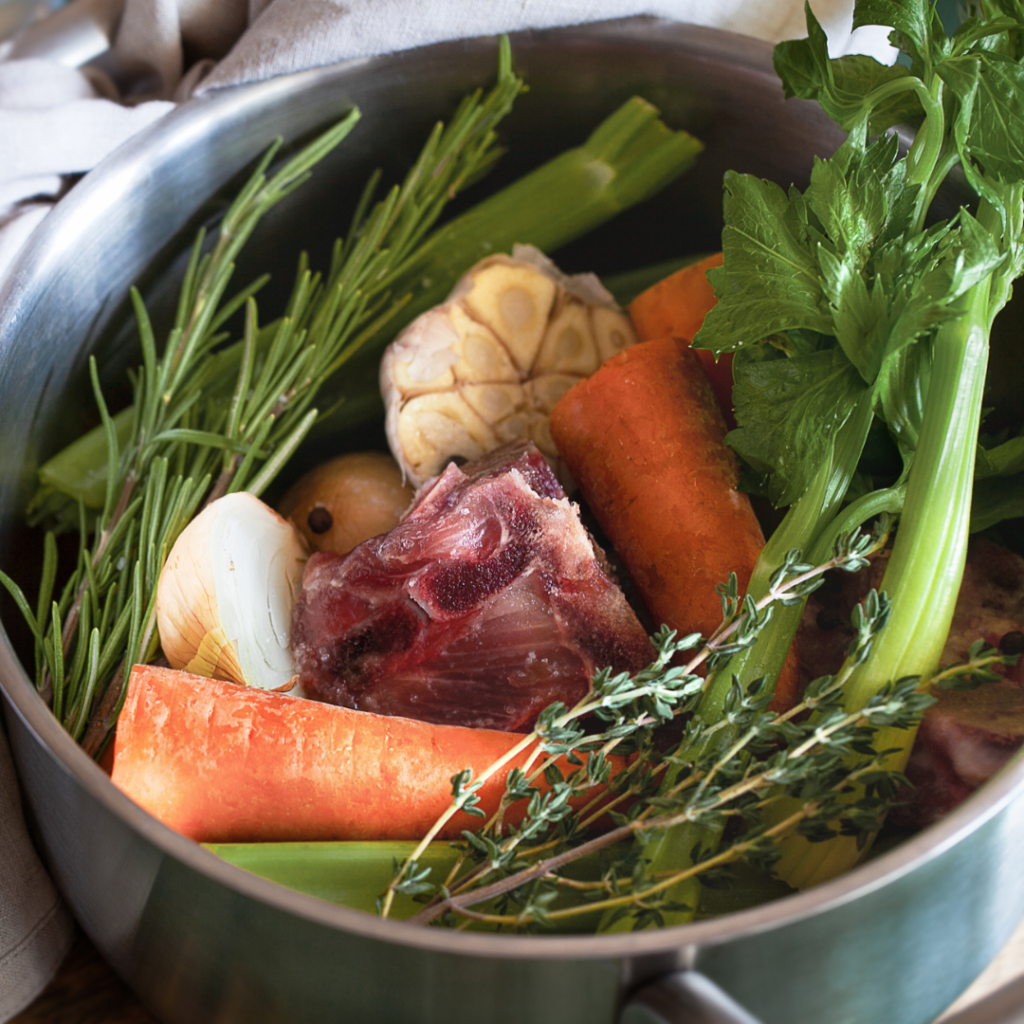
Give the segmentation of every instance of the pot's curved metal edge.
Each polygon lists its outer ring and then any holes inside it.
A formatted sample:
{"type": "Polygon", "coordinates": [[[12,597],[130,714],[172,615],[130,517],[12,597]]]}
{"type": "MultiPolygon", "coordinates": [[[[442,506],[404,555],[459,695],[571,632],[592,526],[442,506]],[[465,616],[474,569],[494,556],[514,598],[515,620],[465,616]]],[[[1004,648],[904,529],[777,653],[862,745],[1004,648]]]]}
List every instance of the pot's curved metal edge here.
{"type": "MultiPolygon", "coordinates": [[[[982,790],[937,825],[843,877],[764,906],[717,919],[664,930],[623,935],[558,937],[470,935],[382,920],[287,889],[227,863],[158,822],[118,790],[62,729],[35,691],[4,635],[0,651],[0,685],[8,707],[61,770],[75,777],[96,800],[125,821],[158,851],[240,893],[323,925],[408,946],[474,957],[604,959],[652,954],[679,947],[718,943],[740,934],[750,935],[828,911],[890,884],[937,857],[1002,812],[1024,789],[1024,756],[1019,756],[982,790]]],[[[255,106],[275,93],[299,92],[343,77],[369,63],[410,61],[417,50],[378,58],[356,60],[247,85],[208,91],[128,142],[79,183],[68,197],[47,217],[26,244],[0,296],[0,354],[5,333],[17,326],[29,282],[66,254],[74,239],[63,234],[75,208],[88,203],[98,204],[94,216],[102,216],[102,203],[119,190],[110,186],[139,174],[139,157],[170,151],[183,139],[202,130],[206,115],[248,96],[255,106]]],[[[567,29],[533,30],[512,35],[514,47],[572,36],[574,42],[633,36],[649,44],[701,50],[699,56],[726,56],[772,78],[771,47],[753,38],[643,16],[567,29]]],[[[494,48],[494,38],[483,37],[430,47],[443,54],[494,48]]]]}

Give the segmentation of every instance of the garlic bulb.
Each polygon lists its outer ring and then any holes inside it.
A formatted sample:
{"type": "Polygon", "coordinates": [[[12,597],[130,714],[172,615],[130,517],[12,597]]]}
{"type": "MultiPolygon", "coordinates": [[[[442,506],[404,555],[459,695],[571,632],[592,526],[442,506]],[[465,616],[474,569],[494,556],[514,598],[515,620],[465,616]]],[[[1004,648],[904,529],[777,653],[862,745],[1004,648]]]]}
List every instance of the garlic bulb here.
{"type": "Polygon", "coordinates": [[[161,646],[172,668],[264,689],[284,689],[294,680],[295,671],[289,648],[291,616],[308,552],[295,528],[253,495],[237,492],[216,500],[189,524],[173,546],[158,582],[156,607],[161,646]]]}
{"type": "Polygon", "coordinates": [[[515,246],[512,257],[497,255],[479,262],[464,275],[445,302],[417,318],[389,346],[382,361],[380,376],[389,446],[407,478],[417,486],[439,473],[454,456],[469,461],[510,441],[525,438],[534,441],[565,485],[570,479],[550,436],[549,416],[556,403],[571,386],[594,372],[603,362],[637,340],[629,321],[594,274],[566,276],[542,252],[530,246],[515,246]]]}

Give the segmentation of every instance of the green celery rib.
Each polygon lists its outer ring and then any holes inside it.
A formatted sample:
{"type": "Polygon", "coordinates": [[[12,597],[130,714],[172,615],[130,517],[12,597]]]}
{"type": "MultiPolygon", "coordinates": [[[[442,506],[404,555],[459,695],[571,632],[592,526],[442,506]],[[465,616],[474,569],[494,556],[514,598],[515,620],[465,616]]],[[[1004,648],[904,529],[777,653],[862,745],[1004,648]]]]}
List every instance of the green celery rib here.
{"type": "MultiPolygon", "coordinates": [[[[926,680],[936,669],[950,629],[965,563],[976,447],[987,363],[990,314],[989,278],[973,288],[967,314],[940,328],[936,336],[931,376],[918,446],[910,473],[900,526],[881,586],[893,604],[890,618],[864,663],[856,669],[844,689],[846,709],[855,711],[889,681],[917,674],[926,680]]],[[[794,836],[782,844],[783,856],[776,866],[776,875],[795,887],[806,889],[854,867],[863,854],[853,838],[839,837],[819,844],[794,836]]],[[[876,750],[895,750],[887,766],[899,771],[906,763],[917,730],[881,729],[874,743],[876,750]]]]}
{"type": "MultiPolygon", "coordinates": [[[[790,549],[800,549],[814,565],[828,561],[835,538],[827,528],[841,507],[865,444],[873,418],[870,399],[866,394],[837,436],[830,460],[819,468],[808,490],[790,509],[763,549],[755,565],[747,591],[757,601],[768,595],[770,577],[784,562],[790,549]]],[[[717,722],[734,673],[747,682],[763,676],[776,679],[783,666],[799,625],[805,601],[793,605],[773,607],[771,628],[762,634],[752,648],[735,656],[716,676],[701,703],[700,715],[708,721],[717,722]]]]}
{"type": "MultiPolygon", "coordinates": [[[[107,444],[106,433],[101,425],[77,439],[40,467],[38,475],[40,485],[58,490],[82,501],[88,508],[102,508],[106,494],[107,444]]],[[[133,424],[133,408],[127,408],[113,417],[119,448],[123,449],[132,436],[133,424]]]]}
{"type": "MultiPolygon", "coordinates": [[[[402,864],[418,845],[415,841],[324,841],[204,844],[205,848],[227,862],[285,887],[327,901],[371,914],[377,914],[377,900],[392,880],[396,861],[402,864]]],[[[460,856],[460,850],[447,842],[438,841],[430,844],[417,863],[431,869],[430,881],[436,884],[444,881],[460,856]]],[[[577,880],[597,881],[606,869],[606,858],[624,853],[621,849],[615,848],[584,857],[564,873],[577,880]]],[[[410,896],[397,894],[389,916],[400,921],[414,916],[424,907],[410,896]]],[[[555,930],[560,932],[594,932],[600,914],[596,913],[558,923],[555,930]]],[[[558,896],[551,909],[579,904],[579,895],[570,889],[558,896]]],[[[763,880],[753,879],[745,899],[756,899],[758,885],[765,886],[763,880]]],[[[494,924],[474,924],[474,929],[494,930],[494,924]]]]}
{"type": "MultiPolygon", "coordinates": [[[[412,841],[353,841],[348,842],[299,842],[206,844],[206,848],[225,861],[286,887],[318,898],[372,914],[376,914],[376,901],[393,878],[395,857],[401,864],[418,845],[412,841]]],[[[460,854],[447,843],[438,842],[431,845],[420,861],[421,866],[432,868],[432,877],[445,878],[460,854]]],[[[410,897],[398,895],[391,915],[399,920],[413,916],[423,907],[410,897]]]]}
{"type": "MultiPolygon", "coordinates": [[[[409,294],[410,300],[387,322],[387,329],[369,340],[362,351],[325,383],[317,399],[321,409],[330,409],[315,429],[318,435],[340,431],[383,415],[375,366],[386,343],[416,316],[444,300],[459,277],[480,258],[500,252],[509,252],[515,243],[529,243],[549,253],[607,222],[611,217],[656,194],[691,167],[704,145],[686,132],[669,129],[649,102],[635,96],[604,120],[582,146],[568,150],[436,230],[391,283],[396,299],[409,294]]],[[[79,440],[74,459],[67,458],[70,448],[59,453],[44,466],[47,485],[93,507],[102,503],[105,475],[105,449],[101,427],[79,440]]],[[[229,369],[239,358],[233,345],[218,356],[229,369]]],[[[204,391],[211,396],[220,378],[219,373],[204,391]]]]}
{"type": "Polygon", "coordinates": [[[1007,519],[1020,517],[1024,512],[1024,473],[1019,473],[1009,476],[999,476],[977,481],[974,488],[972,506],[971,533],[988,529],[1007,519]]]}
{"type": "MultiPolygon", "coordinates": [[[[84,504],[86,508],[99,509],[103,507],[106,494],[106,435],[101,424],[64,448],[40,467],[37,474],[41,488],[56,490],[84,504]]],[[[235,380],[242,353],[242,342],[236,342],[211,357],[198,385],[208,394],[229,394],[235,380]]],[[[119,447],[122,451],[131,439],[133,427],[133,407],[129,406],[113,417],[119,447]]],[[[278,320],[260,329],[256,344],[257,351],[263,351],[274,335],[278,320]]]]}
{"type": "Polygon", "coordinates": [[[473,263],[494,253],[509,252],[515,243],[531,244],[548,253],[593,230],[621,212],[659,192],[692,165],[704,145],[686,132],[670,130],[659,118],[658,110],[644,99],[634,96],[606,119],[580,147],[566,151],[437,230],[409,266],[404,267],[395,293],[418,287],[425,277],[429,282],[402,311],[400,320],[406,323],[445,298],[452,285],[473,263]]]}

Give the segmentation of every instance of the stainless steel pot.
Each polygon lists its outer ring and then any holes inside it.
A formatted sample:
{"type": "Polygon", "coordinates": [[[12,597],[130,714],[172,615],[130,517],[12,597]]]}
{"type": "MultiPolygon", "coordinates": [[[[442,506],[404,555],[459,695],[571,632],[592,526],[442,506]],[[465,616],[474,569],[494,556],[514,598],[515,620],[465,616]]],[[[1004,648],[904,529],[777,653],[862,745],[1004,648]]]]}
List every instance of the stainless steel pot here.
{"type": "MultiPolygon", "coordinates": [[[[0,657],[6,723],[41,850],[83,929],[159,1018],[171,1023],[308,1021],[601,1024],[614,1021],[760,1020],[768,1024],[925,1024],[953,1000],[993,956],[1024,912],[1024,877],[1018,853],[1024,836],[1024,763],[1019,760],[944,822],[841,879],[766,907],[681,928],[619,936],[509,937],[417,929],[320,902],[237,870],[156,822],[123,796],[62,731],[36,695],[5,635],[0,657]]],[[[0,299],[0,539],[7,567],[24,542],[16,521],[35,464],[76,430],[75,411],[87,400],[82,371],[88,352],[99,351],[112,380],[126,361],[126,288],[140,280],[157,308],[173,287],[175,260],[198,222],[214,213],[217,195],[273,136],[301,137],[357,103],[365,113],[361,128],[263,228],[247,252],[240,279],[271,266],[287,281],[301,245],[320,263],[367,171],[378,162],[396,171],[412,156],[428,125],[468,89],[492,79],[495,41],[484,38],[338,66],[202,96],[120,150],[75,188],[33,237],[0,299]]],[[[660,106],[669,123],[688,127],[708,143],[700,165],[658,200],[565,251],[565,268],[621,269],[717,244],[721,173],[730,167],[804,184],[812,155],[835,149],[836,131],[813,107],[783,101],[766,46],[739,37],[648,19],[515,36],[514,55],[532,87],[507,125],[510,157],[495,182],[584,137],[615,104],[638,91],[660,106]]]]}

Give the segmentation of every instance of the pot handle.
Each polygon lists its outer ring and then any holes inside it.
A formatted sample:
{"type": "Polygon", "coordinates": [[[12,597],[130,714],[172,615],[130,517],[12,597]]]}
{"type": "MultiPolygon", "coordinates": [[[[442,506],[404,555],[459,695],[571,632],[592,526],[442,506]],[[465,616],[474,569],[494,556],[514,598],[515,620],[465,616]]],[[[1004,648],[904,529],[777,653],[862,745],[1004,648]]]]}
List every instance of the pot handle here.
{"type": "Polygon", "coordinates": [[[756,1019],[705,975],[693,970],[682,970],[665,975],[632,991],[620,1013],[617,1024],[761,1024],[756,1019]]]}

